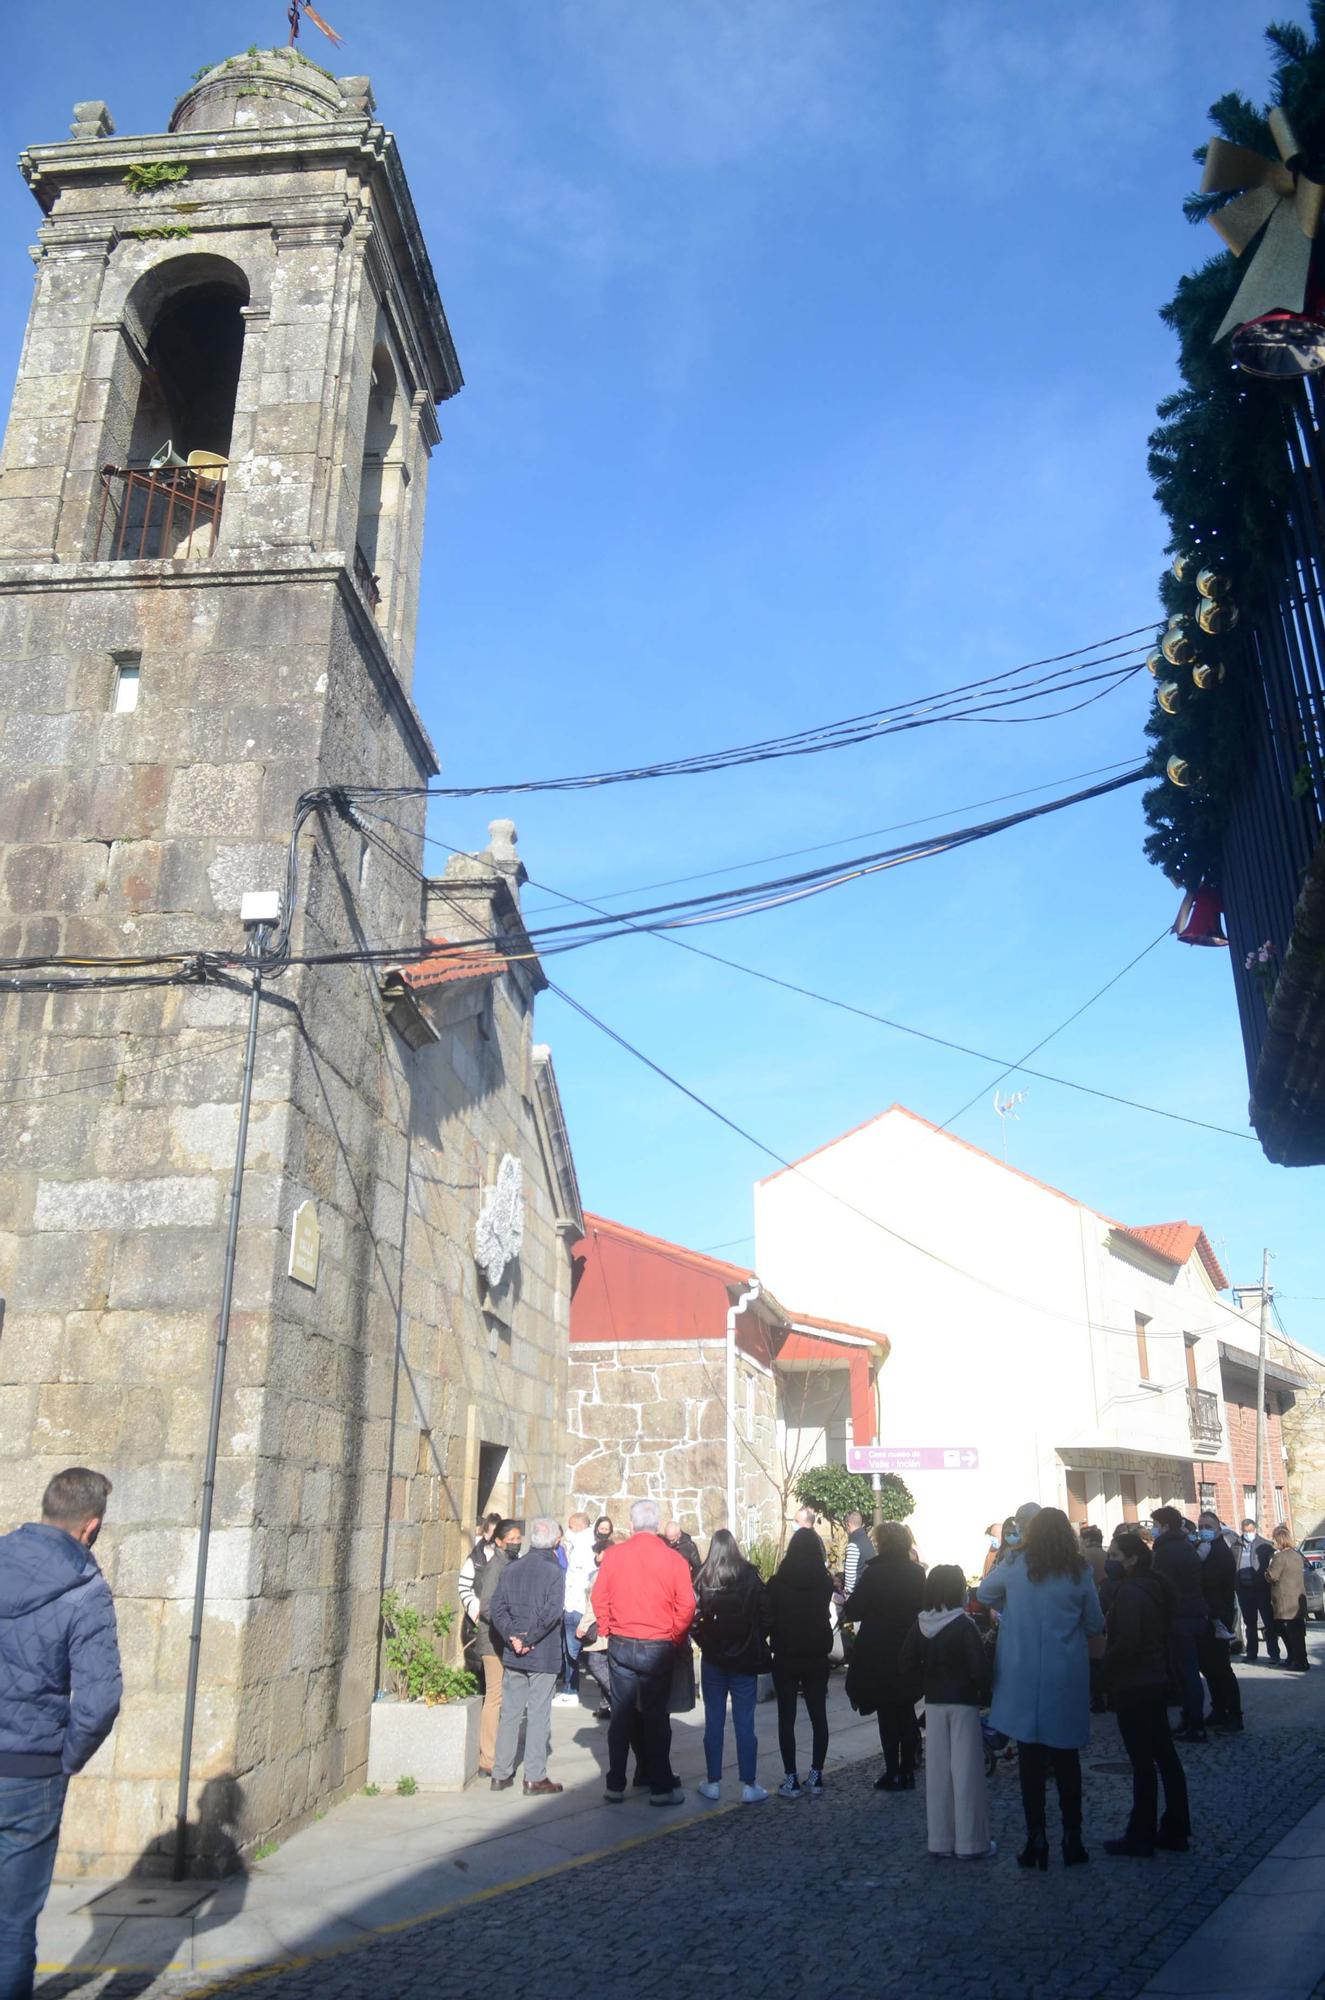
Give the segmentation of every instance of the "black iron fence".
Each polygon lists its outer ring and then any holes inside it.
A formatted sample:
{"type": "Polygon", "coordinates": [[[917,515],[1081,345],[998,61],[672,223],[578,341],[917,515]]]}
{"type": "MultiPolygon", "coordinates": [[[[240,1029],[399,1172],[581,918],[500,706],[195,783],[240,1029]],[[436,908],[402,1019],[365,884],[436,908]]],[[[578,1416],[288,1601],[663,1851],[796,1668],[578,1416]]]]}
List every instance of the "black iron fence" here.
{"type": "Polygon", "coordinates": [[[101,501],[95,548],[95,560],[199,559],[209,557],[215,550],[224,493],[224,480],[215,474],[184,467],[157,470],[107,465],[101,468],[101,501]]]}
{"type": "Polygon", "coordinates": [[[1293,482],[1291,502],[1283,521],[1279,580],[1269,599],[1247,622],[1244,655],[1247,686],[1244,708],[1249,740],[1244,779],[1227,820],[1223,845],[1223,895],[1249,1079],[1254,1077],[1264,1038],[1268,1000],[1288,945],[1303,875],[1325,828],[1325,575],[1325,390],[1308,377],[1286,415],[1286,442],[1293,482]]]}

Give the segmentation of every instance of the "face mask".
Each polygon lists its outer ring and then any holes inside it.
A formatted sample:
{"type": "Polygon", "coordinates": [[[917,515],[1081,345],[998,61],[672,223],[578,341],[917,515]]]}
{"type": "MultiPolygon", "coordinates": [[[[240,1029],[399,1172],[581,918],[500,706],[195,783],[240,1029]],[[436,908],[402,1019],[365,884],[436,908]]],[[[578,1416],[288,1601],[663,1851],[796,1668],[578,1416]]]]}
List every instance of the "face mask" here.
{"type": "Polygon", "coordinates": [[[1021,1541],[1021,1534],[1015,1529],[1008,1532],[1006,1539],[1006,1545],[1009,1547],[1016,1547],[1020,1545],[1021,1541]]]}
{"type": "Polygon", "coordinates": [[[516,1542],[505,1544],[507,1554],[512,1560],[520,1556],[522,1548],[522,1543],[516,1542]]]}
{"type": "Polygon", "coordinates": [[[1199,1531],[1199,1537],[1202,1542],[1209,1543],[1213,1543],[1217,1538],[1217,1531],[1213,1529],[1204,1528],[1199,1531]]]}
{"type": "Polygon", "coordinates": [[[988,1537],[988,1544],[989,1548],[995,1550],[999,1549],[1001,1545],[1000,1537],[992,1535],[988,1537]]]}

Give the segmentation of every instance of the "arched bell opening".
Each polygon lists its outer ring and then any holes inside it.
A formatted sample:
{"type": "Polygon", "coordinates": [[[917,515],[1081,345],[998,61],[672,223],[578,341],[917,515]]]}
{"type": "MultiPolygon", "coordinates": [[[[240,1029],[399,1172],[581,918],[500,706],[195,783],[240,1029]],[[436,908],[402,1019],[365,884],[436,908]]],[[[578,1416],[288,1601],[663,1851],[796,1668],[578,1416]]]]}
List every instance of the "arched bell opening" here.
{"type": "Polygon", "coordinates": [[[380,616],[383,600],[388,597],[395,556],[394,530],[399,507],[402,471],[398,375],[386,342],[380,339],[374,347],[360,483],[355,552],[355,573],[375,612],[380,616]]]}
{"type": "Polygon", "coordinates": [[[106,560],[209,557],[218,539],[243,354],[248,282],[241,270],[224,258],[200,254],[171,260],[146,272],[125,301],[124,332],[132,379],[125,381],[120,408],[133,414],[101,470],[102,498],[95,553],[106,560]]]}

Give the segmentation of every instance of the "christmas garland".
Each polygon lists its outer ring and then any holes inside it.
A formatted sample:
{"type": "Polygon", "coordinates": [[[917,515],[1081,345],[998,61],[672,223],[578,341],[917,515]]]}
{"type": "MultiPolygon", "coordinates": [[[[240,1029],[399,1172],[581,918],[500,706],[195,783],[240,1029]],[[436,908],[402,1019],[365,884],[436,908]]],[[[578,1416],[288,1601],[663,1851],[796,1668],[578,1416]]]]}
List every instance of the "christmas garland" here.
{"type": "MultiPolygon", "coordinates": [[[[1189,621],[1194,653],[1208,670],[1204,689],[1193,683],[1189,660],[1174,669],[1157,658],[1153,664],[1163,684],[1146,727],[1157,785],[1144,794],[1147,856],[1176,883],[1188,889],[1219,880],[1224,822],[1241,775],[1249,732],[1252,666],[1243,629],[1212,635],[1195,628],[1195,575],[1203,568],[1217,569],[1230,579],[1233,594],[1253,622],[1280,563],[1279,532],[1292,480],[1285,439],[1285,401],[1301,393],[1298,383],[1253,379],[1232,366],[1227,342],[1213,339],[1246,271],[1247,260],[1224,251],[1182,280],[1160,316],[1177,333],[1182,388],[1158,406],[1159,425],[1149,439],[1149,470],[1168,523],[1174,566],[1162,579],[1159,592],[1167,615],[1189,621]]],[[[1231,92],[1210,108],[1211,125],[1227,141],[1271,156],[1276,152],[1268,116],[1275,105],[1285,110],[1309,160],[1325,159],[1325,0],[1311,0],[1311,34],[1294,24],[1274,24],[1265,31],[1274,63],[1273,97],[1264,109],[1231,92]]],[[[1193,195],[1184,205],[1190,221],[1203,221],[1228,200],[1224,195],[1193,195]]]]}

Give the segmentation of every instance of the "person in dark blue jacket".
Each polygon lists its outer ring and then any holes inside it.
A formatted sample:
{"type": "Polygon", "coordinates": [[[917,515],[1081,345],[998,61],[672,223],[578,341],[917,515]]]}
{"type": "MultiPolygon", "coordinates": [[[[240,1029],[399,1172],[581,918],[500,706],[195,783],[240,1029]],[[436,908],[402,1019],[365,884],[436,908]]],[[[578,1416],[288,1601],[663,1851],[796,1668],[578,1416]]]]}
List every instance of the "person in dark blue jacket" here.
{"type": "Polygon", "coordinates": [[[45,1489],[41,1523],[29,1523],[0,1539],[0,2000],[31,2000],[35,1967],[37,1921],[49,1893],[68,1779],[88,1762],[109,1733],[119,1709],[122,1685],[114,1611],[110,1591],[91,1550],[103,1520],[111,1482],[98,1472],[76,1466],[58,1473],[45,1489]]]}
{"type": "Polygon", "coordinates": [[[531,1523],[529,1554],[504,1568],[493,1595],[489,1615],[494,1642],[502,1645],[502,1698],[490,1789],[507,1790],[513,1782],[521,1724],[525,1724],[524,1795],[553,1795],[564,1789],[547,1775],[553,1689],[561,1665],[566,1576],[556,1557],[562,1531],[556,1522],[542,1516],[531,1523]]]}

